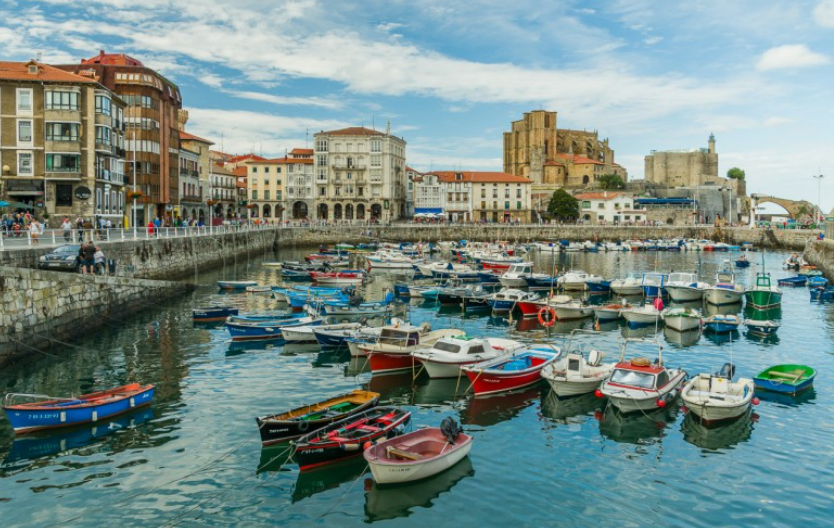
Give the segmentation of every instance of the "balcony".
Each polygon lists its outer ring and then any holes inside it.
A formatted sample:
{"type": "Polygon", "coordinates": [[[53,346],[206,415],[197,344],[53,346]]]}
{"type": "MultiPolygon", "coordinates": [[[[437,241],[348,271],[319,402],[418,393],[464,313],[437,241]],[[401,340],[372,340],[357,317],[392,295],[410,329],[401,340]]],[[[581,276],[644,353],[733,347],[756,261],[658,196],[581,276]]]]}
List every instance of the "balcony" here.
{"type": "Polygon", "coordinates": [[[180,202],[183,203],[198,203],[198,204],[203,202],[203,198],[201,196],[197,195],[181,195],[180,198],[180,202]]]}
{"type": "Polygon", "coordinates": [[[334,170],[345,171],[349,171],[354,170],[358,171],[366,169],[366,164],[361,164],[355,163],[351,165],[344,164],[334,165],[333,168],[334,170]]]}
{"type": "Polygon", "coordinates": [[[49,180],[74,181],[81,181],[81,176],[80,169],[47,169],[45,173],[44,179],[49,180]]]}

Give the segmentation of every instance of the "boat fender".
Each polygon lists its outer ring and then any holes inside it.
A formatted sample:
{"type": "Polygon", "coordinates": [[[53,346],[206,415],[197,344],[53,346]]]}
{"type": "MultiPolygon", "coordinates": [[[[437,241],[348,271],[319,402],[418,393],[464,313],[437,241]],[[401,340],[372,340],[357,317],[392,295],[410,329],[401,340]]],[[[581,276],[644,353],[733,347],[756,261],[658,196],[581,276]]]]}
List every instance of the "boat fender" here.
{"type": "Polygon", "coordinates": [[[757,406],[758,404],[759,406],[760,401],[758,397],[753,397],[752,400],[752,404],[757,406]]]}
{"type": "Polygon", "coordinates": [[[604,397],[604,396],[600,389],[598,387],[594,392],[595,396],[600,399],[604,397]]]}
{"type": "Polygon", "coordinates": [[[301,420],[298,425],[298,430],[301,432],[306,432],[309,427],[309,423],[306,421],[301,420]]]}
{"type": "Polygon", "coordinates": [[[541,325],[545,327],[550,327],[554,325],[556,321],[556,311],[551,307],[542,306],[538,313],[538,320],[541,325]],[[547,315],[547,317],[544,316],[547,315]]]}
{"type": "Polygon", "coordinates": [[[351,452],[355,451],[359,451],[361,448],[360,444],[356,443],[352,443],[348,444],[341,444],[341,450],[351,452]]]}

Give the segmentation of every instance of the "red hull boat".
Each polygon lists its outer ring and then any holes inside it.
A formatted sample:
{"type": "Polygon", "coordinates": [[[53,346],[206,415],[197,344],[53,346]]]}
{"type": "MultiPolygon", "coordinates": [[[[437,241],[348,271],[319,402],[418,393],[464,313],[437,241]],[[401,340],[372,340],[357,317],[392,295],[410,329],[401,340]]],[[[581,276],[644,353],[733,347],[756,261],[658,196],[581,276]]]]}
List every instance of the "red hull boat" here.
{"type": "Polygon", "coordinates": [[[505,356],[495,359],[471,365],[462,366],[461,369],[469,378],[476,395],[483,395],[514,390],[529,386],[541,381],[541,371],[547,365],[556,361],[561,356],[561,351],[556,347],[543,347],[528,350],[515,354],[509,357],[505,356]]]}
{"type": "Polygon", "coordinates": [[[413,369],[416,361],[410,354],[399,354],[373,353],[369,355],[369,364],[372,373],[378,374],[409,370],[413,369]]]}

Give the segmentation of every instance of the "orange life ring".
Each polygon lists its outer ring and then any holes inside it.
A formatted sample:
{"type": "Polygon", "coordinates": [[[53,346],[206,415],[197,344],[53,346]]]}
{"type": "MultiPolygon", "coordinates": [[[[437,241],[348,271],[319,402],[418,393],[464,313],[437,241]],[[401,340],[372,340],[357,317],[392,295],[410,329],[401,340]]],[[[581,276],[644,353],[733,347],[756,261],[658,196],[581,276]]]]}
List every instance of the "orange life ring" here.
{"type": "Polygon", "coordinates": [[[538,320],[541,325],[545,327],[550,327],[555,323],[557,319],[555,309],[551,307],[543,306],[538,313],[538,320]],[[549,314],[549,319],[545,320],[544,314],[549,314]]]}

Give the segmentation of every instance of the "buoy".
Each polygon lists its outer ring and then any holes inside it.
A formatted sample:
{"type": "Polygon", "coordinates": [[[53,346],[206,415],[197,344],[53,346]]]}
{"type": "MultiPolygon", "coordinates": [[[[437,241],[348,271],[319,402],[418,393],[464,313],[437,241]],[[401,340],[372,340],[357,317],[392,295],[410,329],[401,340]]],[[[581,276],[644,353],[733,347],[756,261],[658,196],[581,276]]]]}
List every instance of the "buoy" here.
{"type": "Polygon", "coordinates": [[[659,397],[656,403],[659,408],[665,408],[667,404],[665,400],[659,397]]]}
{"type": "Polygon", "coordinates": [[[372,446],[372,442],[370,441],[366,441],[363,445],[363,450],[367,450],[371,448],[372,446]]]}
{"type": "Polygon", "coordinates": [[[753,405],[759,405],[760,402],[759,398],[755,397],[752,400],[753,405]]]}
{"type": "Polygon", "coordinates": [[[603,395],[600,389],[596,389],[594,393],[597,398],[603,398],[603,395]]]}

